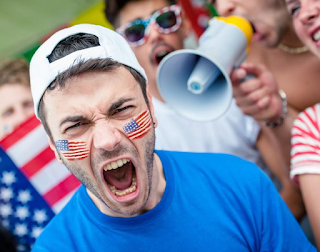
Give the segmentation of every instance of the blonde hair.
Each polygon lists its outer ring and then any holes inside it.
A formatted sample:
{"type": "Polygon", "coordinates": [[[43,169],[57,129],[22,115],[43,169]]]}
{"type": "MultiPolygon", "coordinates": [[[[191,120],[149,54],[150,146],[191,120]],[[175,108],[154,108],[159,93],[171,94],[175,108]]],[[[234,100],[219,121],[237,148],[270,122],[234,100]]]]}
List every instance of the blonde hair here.
{"type": "Polygon", "coordinates": [[[29,66],[27,62],[25,60],[21,59],[16,59],[14,60],[9,60],[2,63],[0,67],[0,86],[2,86],[6,84],[19,84],[27,86],[30,86],[29,70],[29,66]]]}

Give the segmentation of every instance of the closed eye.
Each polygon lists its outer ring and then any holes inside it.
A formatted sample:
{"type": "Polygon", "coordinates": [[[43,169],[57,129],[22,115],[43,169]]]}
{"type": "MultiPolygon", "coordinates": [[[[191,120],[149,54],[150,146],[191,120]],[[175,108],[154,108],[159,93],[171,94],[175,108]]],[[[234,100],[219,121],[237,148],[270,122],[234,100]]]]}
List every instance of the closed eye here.
{"type": "Polygon", "coordinates": [[[65,129],[66,133],[68,130],[71,130],[81,126],[82,125],[84,124],[80,122],[77,123],[65,129]]]}
{"type": "Polygon", "coordinates": [[[131,106],[127,106],[120,108],[116,109],[114,113],[114,114],[123,112],[131,108],[133,108],[133,106],[129,105],[131,106]]]}

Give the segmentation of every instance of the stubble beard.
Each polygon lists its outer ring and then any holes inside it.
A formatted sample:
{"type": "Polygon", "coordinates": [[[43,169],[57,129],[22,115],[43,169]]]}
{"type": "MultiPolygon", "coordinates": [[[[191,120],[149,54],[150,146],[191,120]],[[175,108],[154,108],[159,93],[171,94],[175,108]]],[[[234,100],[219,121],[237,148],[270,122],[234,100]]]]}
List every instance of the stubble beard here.
{"type": "MultiPolygon", "coordinates": [[[[153,126],[149,133],[145,138],[144,146],[145,150],[144,155],[146,171],[147,183],[145,184],[145,188],[140,188],[140,192],[146,191],[144,197],[140,206],[134,206],[135,202],[129,203],[126,205],[127,211],[123,211],[123,206],[122,209],[118,208],[109,201],[107,197],[104,198],[100,195],[97,184],[93,182],[85,171],[86,169],[82,169],[61,157],[63,162],[72,174],[92,193],[106,206],[112,211],[118,214],[130,217],[130,216],[134,216],[142,212],[149,199],[151,193],[152,187],[152,183],[154,160],[155,134],[153,126]]],[[[93,171],[94,177],[98,179],[100,184],[104,186],[104,184],[101,180],[101,174],[99,170],[100,169],[98,164],[100,164],[105,160],[120,156],[126,154],[130,153],[137,162],[137,167],[142,167],[140,159],[137,151],[134,147],[121,145],[115,150],[111,152],[105,151],[99,154],[100,155],[91,160],[91,166],[93,171]]],[[[140,169],[140,176],[144,174],[140,169]]]]}

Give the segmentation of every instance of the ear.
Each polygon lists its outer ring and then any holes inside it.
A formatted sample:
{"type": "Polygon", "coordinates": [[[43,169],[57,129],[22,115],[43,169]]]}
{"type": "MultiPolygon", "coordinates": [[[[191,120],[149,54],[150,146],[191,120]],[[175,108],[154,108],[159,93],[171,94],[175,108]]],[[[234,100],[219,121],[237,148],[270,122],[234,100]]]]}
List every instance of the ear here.
{"type": "Polygon", "coordinates": [[[53,150],[51,151],[54,151],[56,159],[57,159],[59,163],[63,164],[62,160],[57,150],[55,145],[49,137],[47,136],[50,148],[53,150]]]}
{"type": "Polygon", "coordinates": [[[154,111],[154,107],[152,101],[152,97],[149,91],[148,92],[148,87],[147,90],[147,94],[149,105],[150,112],[154,123],[154,128],[156,128],[158,124],[157,118],[155,116],[154,111]]]}

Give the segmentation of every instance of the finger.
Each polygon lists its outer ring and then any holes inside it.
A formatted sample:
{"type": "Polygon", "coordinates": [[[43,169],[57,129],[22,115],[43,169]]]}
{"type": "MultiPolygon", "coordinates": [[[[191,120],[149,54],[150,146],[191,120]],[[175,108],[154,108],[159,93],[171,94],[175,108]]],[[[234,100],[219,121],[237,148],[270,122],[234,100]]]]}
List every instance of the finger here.
{"type": "MultiPolygon", "coordinates": [[[[265,105],[263,104],[265,103],[260,101],[265,97],[269,96],[269,92],[268,92],[267,88],[260,88],[262,89],[258,89],[250,93],[249,95],[241,97],[236,98],[237,105],[240,107],[250,105],[257,104],[257,105],[261,103],[261,104],[265,105]]],[[[262,107],[265,108],[265,106],[262,107]]]]}
{"type": "Polygon", "coordinates": [[[260,80],[256,79],[249,79],[236,86],[234,86],[233,93],[235,98],[240,97],[247,96],[251,93],[261,88],[261,84],[260,80]]]}
{"type": "Polygon", "coordinates": [[[240,107],[243,113],[247,115],[249,115],[257,119],[260,119],[265,117],[265,116],[264,112],[266,107],[260,105],[267,104],[270,102],[270,98],[269,97],[265,97],[264,99],[263,97],[263,104],[257,104],[240,107]]]}
{"type": "Polygon", "coordinates": [[[246,71],[244,69],[240,68],[233,70],[230,75],[230,78],[233,85],[238,85],[241,79],[242,80],[247,75],[246,71]]]}
{"type": "Polygon", "coordinates": [[[241,64],[241,68],[243,68],[247,73],[252,75],[259,76],[268,71],[266,67],[264,65],[260,64],[256,64],[248,62],[241,64]]]}

